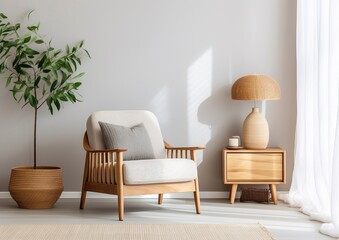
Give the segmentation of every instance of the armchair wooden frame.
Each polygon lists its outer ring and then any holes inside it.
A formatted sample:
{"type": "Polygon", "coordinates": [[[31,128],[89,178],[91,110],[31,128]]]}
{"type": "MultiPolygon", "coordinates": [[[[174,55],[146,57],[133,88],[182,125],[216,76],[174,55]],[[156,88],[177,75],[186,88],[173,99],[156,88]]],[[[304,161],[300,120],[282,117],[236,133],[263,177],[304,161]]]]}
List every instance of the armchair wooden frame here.
{"type": "MultiPolygon", "coordinates": [[[[83,146],[86,151],[86,155],[83,179],[82,191],[80,205],[80,209],[84,208],[87,190],[88,191],[117,195],[118,201],[119,220],[123,222],[124,216],[124,196],[150,194],[158,194],[158,204],[162,204],[164,193],[181,192],[193,192],[195,201],[196,214],[200,214],[200,202],[198,177],[192,181],[186,182],[136,185],[124,185],[123,180],[123,153],[128,149],[115,149],[95,150],[91,148],[88,141],[87,133],[86,131],[83,141],[83,146]]],[[[164,141],[166,152],[168,158],[183,158],[192,159],[192,161],[196,161],[196,151],[204,149],[204,147],[173,147],[164,141]]]]}

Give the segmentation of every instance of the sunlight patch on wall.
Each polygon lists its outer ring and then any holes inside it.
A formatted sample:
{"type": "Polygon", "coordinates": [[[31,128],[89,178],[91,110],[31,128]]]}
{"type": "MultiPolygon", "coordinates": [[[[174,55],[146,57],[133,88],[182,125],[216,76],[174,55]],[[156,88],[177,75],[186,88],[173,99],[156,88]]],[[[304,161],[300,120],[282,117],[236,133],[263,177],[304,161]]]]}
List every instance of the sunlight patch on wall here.
{"type": "Polygon", "coordinates": [[[206,144],[210,140],[211,136],[211,131],[210,127],[204,124],[199,122],[198,116],[199,106],[207,99],[211,96],[212,76],[212,61],[213,53],[212,48],[210,48],[202,54],[194,63],[189,66],[187,73],[187,116],[188,136],[189,144],[195,145],[199,145],[206,144]]]}
{"type": "Polygon", "coordinates": [[[170,118],[169,106],[170,100],[169,94],[169,90],[167,84],[160,89],[152,99],[150,102],[150,108],[156,115],[158,119],[162,126],[166,126],[167,125],[170,118]]]}

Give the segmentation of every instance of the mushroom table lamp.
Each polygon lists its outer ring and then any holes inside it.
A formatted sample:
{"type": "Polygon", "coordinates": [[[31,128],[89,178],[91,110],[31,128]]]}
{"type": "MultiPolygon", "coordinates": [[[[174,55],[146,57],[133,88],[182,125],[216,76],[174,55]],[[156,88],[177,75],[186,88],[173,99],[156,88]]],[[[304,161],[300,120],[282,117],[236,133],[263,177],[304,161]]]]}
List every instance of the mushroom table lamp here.
{"type": "Polygon", "coordinates": [[[247,116],[243,124],[242,142],[245,148],[250,149],[266,149],[269,141],[269,127],[267,121],[264,116],[261,115],[258,107],[256,107],[255,100],[276,100],[280,99],[281,94],[279,84],[269,76],[261,75],[248,75],[238,79],[232,86],[232,99],[239,100],[254,100],[254,106],[251,113],[247,116]]]}

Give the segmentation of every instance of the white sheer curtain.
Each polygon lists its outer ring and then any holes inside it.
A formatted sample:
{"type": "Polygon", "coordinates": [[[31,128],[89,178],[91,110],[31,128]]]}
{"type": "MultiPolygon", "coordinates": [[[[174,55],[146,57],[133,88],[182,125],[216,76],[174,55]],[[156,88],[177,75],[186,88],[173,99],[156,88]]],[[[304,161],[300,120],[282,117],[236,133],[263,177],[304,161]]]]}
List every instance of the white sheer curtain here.
{"type": "Polygon", "coordinates": [[[320,232],[339,238],[339,127],[338,108],[339,84],[339,0],[297,0],[297,118],[295,152],[295,164],[291,188],[287,200],[292,206],[301,207],[301,211],[309,215],[312,219],[324,222],[321,227],[320,232]]]}

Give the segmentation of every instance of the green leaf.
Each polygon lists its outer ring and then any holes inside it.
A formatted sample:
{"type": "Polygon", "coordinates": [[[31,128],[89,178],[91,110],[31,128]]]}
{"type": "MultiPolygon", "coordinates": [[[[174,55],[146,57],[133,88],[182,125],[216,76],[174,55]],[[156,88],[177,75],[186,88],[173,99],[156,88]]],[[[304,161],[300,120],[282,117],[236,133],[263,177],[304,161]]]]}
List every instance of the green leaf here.
{"type": "Polygon", "coordinates": [[[46,56],[45,54],[41,59],[40,61],[39,59],[38,65],[39,70],[43,65],[47,57],[46,56]]]}
{"type": "Polygon", "coordinates": [[[5,64],[3,63],[1,64],[0,65],[0,73],[2,73],[5,68],[5,64]]]}
{"type": "Polygon", "coordinates": [[[52,64],[51,60],[47,54],[46,57],[46,58],[44,62],[42,67],[45,68],[50,68],[51,64],[52,64]]]}
{"type": "Polygon", "coordinates": [[[46,93],[46,88],[45,84],[43,84],[42,95],[44,96],[46,93]]]}
{"type": "Polygon", "coordinates": [[[91,56],[87,50],[85,48],[84,50],[89,58],[91,58],[91,56]]]}
{"type": "Polygon", "coordinates": [[[73,79],[80,78],[84,75],[86,74],[83,72],[82,72],[72,78],[73,79]]]}
{"type": "Polygon", "coordinates": [[[58,72],[57,71],[53,69],[52,71],[54,79],[58,80],[58,72]]]}
{"type": "Polygon", "coordinates": [[[36,98],[32,95],[30,95],[28,99],[30,105],[34,108],[36,108],[38,104],[38,102],[36,98]]]}
{"type": "Polygon", "coordinates": [[[21,80],[18,80],[14,82],[14,84],[19,85],[25,85],[25,81],[21,80]]]}
{"type": "Polygon", "coordinates": [[[51,105],[52,101],[52,98],[50,97],[49,96],[46,100],[46,102],[48,106],[51,105]]]}
{"type": "Polygon", "coordinates": [[[52,84],[50,88],[50,92],[53,92],[55,90],[58,83],[58,80],[55,80],[52,84]]]}
{"type": "Polygon", "coordinates": [[[27,43],[31,40],[31,36],[30,35],[26,36],[23,40],[23,43],[27,43]]]}
{"type": "MultiPolygon", "coordinates": [[[[21,95],[19,99],[17,101],[19,104],[23,98],[23,95],[21,95]]],[[[25,105],[24,104],[24,106],[25,106],[25,105]]]]}
{"type": "Polygon", "coordinates": [[[20,84],[18,89],[21,93],[22,92],[26,85],[26,82],[22,81],[24,83],[21,83],[21,86],[20,84]]]}
{"type": "Polygon", "coordinates": [[[36,44],[40,44],[44,43],[44,41],[40,39],[39,39],[35,41],[36,44]]]}
{"type": "Polygon", "coordinates": [[[58,60],[53,66],[53,69],[56,70],[60,70],[62,66],[63,67],[64,66],[64,62],[62,60],[58,60]]]}
{"type": "Polygon", "coordinates": [[[77,100],[75,96],[72,92],[67,92],[66,94],[72,103],[75,103],[77,100]]]}
{"type": "Polygon", "coordinates": [[[54,52],[53,56],[56,57],[62,52],[62,50],[58,50],[54,52]]]}
{"type": "Polygon", "coordinates": [[[21,67],[16,67],[15,69],[19,74],[27,77],[28,76],[30,75],[25,71],[20,68],[21,67]]]}
{"type": "Polygon", "coordinates": [[[11,82],[12,78],[12,76],[9,76],[7,79],[6,83],[6,87],[8,87],[11,82]]]}
{"type": "Polygon", "coordinates": [[[31,89],[32,88],[26,88],[24,94],[24,100],[27,101],[27,98],[28,100],[31,95],[30,93],[31,89]]]}
{"type": "Polygon", "coordinates": [[[3,19],[7,19],[7,16],[2,13],[0,13],[0,18],[3,19]]]}
{"type": "Polygon", "coordinates": [[[21,55],[17,55],[14,60],[12,64],[13,67],[15,67],[21,59],[21,57],[22,53],[21,55]]]}
{"type": "Polygon", "coordinates": [[[35,10],[31,10],[28,14],[28,20],[29,20],[31,15],[34,11],[35,10]]]}
{"type": "Polygon", "coordinates": [[[30,48],[28,48],[23,51],[28,55],[36,55],[41,54],[39,52],[30,48]]]}
{"type": "Polygon", "coordinates": [[[21,26],[18,22],[16,25],[15,23],[14,29],[16,30],[20,29],[21,26]]]}
{"type": "Polygon", "coordinates": [[[83,48],[82,47],[84,43],[84,40],[82,40],[79,45],[79,48],[83,48]]]}
{"type": "Polygon", "coordinates": [[[43,79],[47,84],[49,87],[51,84],[51,80],[50,82],[51,76],[50,75],[46,75],[48,76],[43,78],[43,79]]]}
{"type": "Polygon", "coordinates": [[[5,54],[4,52],[2,56],[6,56],[9,52],[11,49],[11,47],[7,47],[5,46],[6,43],[2,46],[6,48],[5,54]]]}
{"type": "Polygon", "coordinates": [[[60,86],[61,86],[68,80],[71,75],[67,75],[66,73],[62,72],[62,82],[61,80],[60,86]]]}
{"type": "Polygon", "coordinates": [[[77,65],[76,61],[72,58],[70,59],[74,67],[74,71],[77,71],[77,65]]]}
{"type": "Polygon", "coordinates": [[[81,61],[80,58],[79,58],[75,56],[75,60],[80,64],[78,65],[81,65],[81,61]]]}
{"type": "Polygon", "coordinates": [[[61,93],[59,96],[59,99],[62,101],[67,102],[68,100],[68,99],[65,94],[61,93]]]}
{"type": "Polygon", "coordinates": [[[29,31],[36,32],[34,31],[38,30],[38,26],[32,25],[33,26],[28,26],[27,28],[29,31]]]}
{"type": "Polygon", "coordinates": [[[23,68],[34,68],[32,66],[24,63],[20,64],[19,63],[18,67],[23,68]]]}
{"type": "Polygon", "coordinates": [[[74,90],[75,89],[78,89],[79,85],[80,87],[82,83],[80,82],[75,82],[73,85],[74,90]]]}
{"type": "Polygon", "coordinates": [[[46,103],[52,115],[53,115],[53,109],[52,104],[53,100],[50,96],[48,99],[47,97],[46,103]]]}
{"type": "Polygon", "coordinates": [[[56,99],[54,101],[55,107],[56,105],[58,112],[60,110],[61,106],[60,102],[56,99]]]}
{"type": "Polygon", "coordinates": [[[14,86],[10,91],[12,92],[13,98],[17,101],[16,95],[18,91],[19,93],[19,91],[15,85],[14,86]]]}
{"type": "Polygon", "coordinates": [[[38,87],[41,79],[41,76],[38,76],[36,80],[34,82],[34,87],[38,87]]]}
{"type": "Polygon", "coordinates": [[[64,67],[68,72],[72,73],[73,71],[73,70],[70,65],[69,62],[65,61],[64,63],[64,67]]]}

